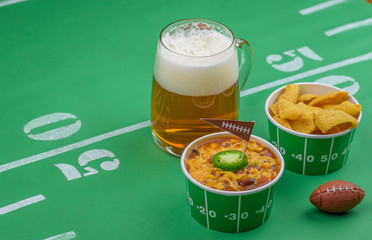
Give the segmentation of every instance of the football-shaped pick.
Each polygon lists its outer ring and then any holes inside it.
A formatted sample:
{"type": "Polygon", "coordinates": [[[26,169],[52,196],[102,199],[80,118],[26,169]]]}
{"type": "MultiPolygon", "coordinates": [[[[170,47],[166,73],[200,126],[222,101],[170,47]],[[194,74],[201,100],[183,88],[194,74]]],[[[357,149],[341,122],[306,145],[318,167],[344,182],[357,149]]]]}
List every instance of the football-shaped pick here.
{"type": "Polygon", "coordinates": [[[336,180],[325,183],[321,185],[314,190],[310,196],[310,200],[312,204],[321,210],[327,212],[336,213],[340,213],[345,212],[353,208],[359,204],[363,200],[365,193],[360,187],[350,182],[341,180],[336,180]]]}

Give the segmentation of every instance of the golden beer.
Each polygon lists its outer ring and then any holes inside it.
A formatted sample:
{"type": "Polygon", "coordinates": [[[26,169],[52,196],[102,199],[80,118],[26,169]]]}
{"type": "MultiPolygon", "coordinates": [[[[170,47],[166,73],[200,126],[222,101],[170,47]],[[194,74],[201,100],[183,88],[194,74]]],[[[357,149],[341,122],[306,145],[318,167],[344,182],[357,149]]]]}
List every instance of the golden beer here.
{"type": "Polygon", "coordinates": [[[239,115],[239,86],[238,81],[232,86],[220,94],[207,96],[186,96],[170,92],[159,85],[154,77],[153,84],[153,91],[151,109],[152,107],[151,116],[152,128],[153,134],[162,141],[171,146],[178,149],[183,149],[194,140],[204,135],[219,131],[219,129],[199,119],[202,118],[237,119],[239,115]]]}
{"type": "MultiPolygon", "coordinates": [[[[179,21],[169,25],[161,32],[155,58],[151,105],[151,122],[153,137],[156,143],[164,150],[178,156],[182,154],[184,148],[194,140],[204,135],[216,132],[221,130],[199,119],[202,118],[237,119],[239,115],[239,103],[240,95],[237,47],[242,48],[236,41],[232,32],[222,24],[207,20],[192,19],[179,21]]],[[[244,39],[242,44],[250,45],[244,39]]]]}

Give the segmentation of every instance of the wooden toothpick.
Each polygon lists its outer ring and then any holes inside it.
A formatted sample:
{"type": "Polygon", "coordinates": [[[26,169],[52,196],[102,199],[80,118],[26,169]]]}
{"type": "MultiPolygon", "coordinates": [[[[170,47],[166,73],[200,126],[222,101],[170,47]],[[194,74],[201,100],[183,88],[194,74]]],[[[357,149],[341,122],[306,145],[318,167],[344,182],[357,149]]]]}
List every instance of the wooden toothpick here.
{"type": "MultiPolygon", "coordinates": [[[[243,153],[241,157],[241,161],[242,160],[245,154],[248,144],[249,140],[248,141],[247,140],[244,148],[243,153]]],[[[248,154],[247,156],[247,162],[248,160],[248,154]]]]}

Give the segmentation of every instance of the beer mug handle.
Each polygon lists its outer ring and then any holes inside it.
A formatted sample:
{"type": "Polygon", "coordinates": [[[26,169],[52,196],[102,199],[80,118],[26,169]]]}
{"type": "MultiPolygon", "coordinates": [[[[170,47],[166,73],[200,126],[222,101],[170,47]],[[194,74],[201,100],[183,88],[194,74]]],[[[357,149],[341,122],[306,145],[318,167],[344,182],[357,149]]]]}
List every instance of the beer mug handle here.
{"type": "Polygon", "coordinates": [[[253,57],[253,53],[251,45],[245,40],[240,38],[239,38],[237,39],[236,40],[236,47],[240,49],[241,51],[241,58],[239,68],[239,73],[240,91],[242,90],[250,74],[252,65],[253,57]]]}

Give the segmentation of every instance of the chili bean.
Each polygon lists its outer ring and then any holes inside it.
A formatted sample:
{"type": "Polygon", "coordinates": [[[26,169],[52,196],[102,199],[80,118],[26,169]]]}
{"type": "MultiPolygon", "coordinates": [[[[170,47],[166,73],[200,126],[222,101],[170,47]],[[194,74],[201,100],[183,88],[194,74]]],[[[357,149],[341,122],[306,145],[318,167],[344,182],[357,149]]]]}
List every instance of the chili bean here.
{"type": "Polygon", "coordinates": [[[245,186],[250,185],[256,182],[254,181],[257,180],[253,178],[249,178],[245,180],[238,180],[238,184],[241,186],[245,186]]]}
{"type": "Polygon", "coordinates": [[[194,155],[199,155],[199,151],[198,150],[194,148],[192,151],[192,153],[196,154],[194,155]]]}

